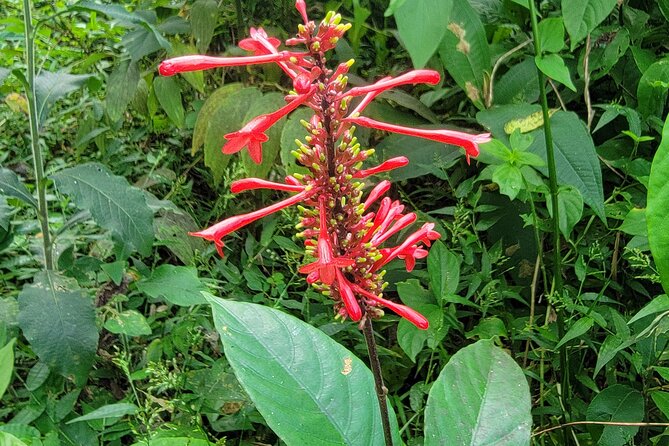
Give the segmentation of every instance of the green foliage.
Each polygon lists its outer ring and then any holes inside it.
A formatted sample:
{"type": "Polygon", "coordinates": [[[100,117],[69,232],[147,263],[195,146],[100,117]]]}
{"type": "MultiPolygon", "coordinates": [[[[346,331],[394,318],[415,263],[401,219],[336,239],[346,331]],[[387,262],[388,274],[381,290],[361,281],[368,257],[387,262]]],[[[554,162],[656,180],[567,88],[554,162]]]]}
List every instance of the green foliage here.
{"type": "Polygon", "coordinates": [[[530,428],[532,423],[530,411],[531,403],[529,390],[524,374],[515,361],[491,341],[480,341],[461,350],[453,356],[432,385],[425,410],[425,424],[426,446],[443,444],[492,445],[508,445],[521,446],[530,444],[530,428]]]}
{"type": "Polygon", "coordinates": [[[669,241],[668,213],[669,209],[669,124],[665,123],[662,136],[662,140],[658,149],[653,158],[648,187],[648,201],[646,214],[647,228],[650,247],[665,291],[669,293],[669,252],[667,248],[669,241]]]}
{"type": "Polygon", "coordinates": [[[385,445],[372,376],[362,361],[316,328],[275,310],[253,304],[221,300],[211,295],[206,296],[211,305],[215,324],[228,357],[240,381],[269,425],[289,446],[315,442],[320,444],[385,445]]]}

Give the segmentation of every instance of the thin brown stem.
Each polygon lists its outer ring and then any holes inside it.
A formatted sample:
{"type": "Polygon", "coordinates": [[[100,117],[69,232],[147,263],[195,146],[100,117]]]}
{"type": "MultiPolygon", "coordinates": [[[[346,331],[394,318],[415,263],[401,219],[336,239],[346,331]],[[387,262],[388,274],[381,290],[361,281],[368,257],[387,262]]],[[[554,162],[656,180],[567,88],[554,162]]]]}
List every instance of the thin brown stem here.
{"type": "Polygon", "coordinates": [[[669,427],[669,423],[651,422],[614,422],[592,421],[576,421],[562,424],[541,430],[532,434],[533,437],[541,435],[556,430],[579,425],[592,425],[615,426],[642,427],[669,427]]]}
{"type": "Polygon", "coordinates": [[[591,48],[591,37],[589,33],[587,36],[583,63],[584,75],[584,100],[587,110],[587,127],[589,131],[591,129],[592,123],[594,116],[594,112],[592,107],[590,94],[589,87],[590,81],[589,60],[591,48]]]}
{"type": "Polygon", "coordinates": [[[375,387],[380,409],[381,418],[386,446],[393,446],[387,403],[387,389],[384,384],[383,379],[380,360],[378,354],[371,318],[369,315],[365,315],[364,318],[363,332],[367,345],[370,361],[370,365],[373,375],[375,383],[375,387]]]}

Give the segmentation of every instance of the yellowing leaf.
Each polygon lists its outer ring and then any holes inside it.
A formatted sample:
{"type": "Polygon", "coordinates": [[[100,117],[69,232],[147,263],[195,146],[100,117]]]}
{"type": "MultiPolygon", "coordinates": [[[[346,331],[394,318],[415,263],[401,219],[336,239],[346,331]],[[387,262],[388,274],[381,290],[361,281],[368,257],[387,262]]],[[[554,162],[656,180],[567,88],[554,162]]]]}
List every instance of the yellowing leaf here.
{"type": "MultiPolygon", "coordinates": [[[[542,111],[538,111],[531,114],[524,118],[515,119],[507,122],[504,126],[504,132],[510,136],[517,128],[522,133],[527,133],[538,128],[542,127],[544,123],[542,111]]],[[[552,116],[559,109],[549,109],[549,116],[552,116]]]]}

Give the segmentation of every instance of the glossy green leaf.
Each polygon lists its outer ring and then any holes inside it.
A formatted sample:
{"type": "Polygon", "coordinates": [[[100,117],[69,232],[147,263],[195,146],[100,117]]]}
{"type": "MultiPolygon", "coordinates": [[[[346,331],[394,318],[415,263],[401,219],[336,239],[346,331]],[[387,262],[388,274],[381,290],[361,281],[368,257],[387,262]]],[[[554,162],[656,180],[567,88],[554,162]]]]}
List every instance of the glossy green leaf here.
{"type": "Polygon", "coordinates": [[[562,0],[562,13],[565,27],[571,39],[571,49],[573,51],[577,44],[582,40],[600,24],[612,11],[616,5],[617,0],[562,0]]]}
{"type": "MultiPolygon", "coordinates": [[[[256,164],[250,157],[246,149],[242,151],[241,157],[249,177],[265,178],[271,170],[276,165],[277,157],[281,149],[281,135],[286,119],[282,118],[267,131],[264,133],[268,136],[269,140],[262,145],[262,163],[256,164]]],[[[283,94],[275,92],[265,94],[250,105],[244,119],[245,123],[261,114],[271,113],[286,105],[283,94]]]]}
{"type": "Polygon", "coordinates": [[[637,88],[638,112],[645,117],[653,115],[661,118],[664,114],[665,105],[667,98],[667,93],[669,86],[669,58],[664,58],[652,64],[644,71],[637,88]]]}
{"type": "Polygon", "coordinates": [[[9,342],[0,349],[0,399],[1,401],[4,394],[10,383],[13,374],[14,360],[14,346],[16,339],[12,338],[9,342]]]}
{"type": "Polygon", "coordinates": [[[218,18],[218,3],[214,0],[198,0],[193,3],[190,14],[190,18],[193,36],[195,37],[197,50],[201,53],[206,53],[213,36],[216,26],[218,18]]]}
{"type": "Polygon", "coordinates": [[[531,412],[531,401],[528,383],[521,368],[507,353],[495,346],[493,341],[483,340],[459,350],[453,355],[432,386],[425,411],[425,446],[449,445],[490,446],[520,446],[529,445],[532,421],[531,412]]]}
{"type": "Polygon", "coordinates": [[[121,119],[127,108],[134,96],[140,79],[140,71],[137,63],[129,60],[121,62],[111,73],[107,81],[107,91],[105,99],[107,117],[113,122],[115,122],[121,119]]]}
{"type": "Polygon", "coordinates": [[[663,414],[667,418],[669,418],[669,392],[659,391],[652,391],[650,394],[653,401],[663,414]]]}
{"type": "MultiPolygon", "coordinates": [[[[334,341],[321,331],[295,318],[277,310],[255,304],[229,301],[205,294],[212,307],[214,322],[224,347],[226,355],[238,379],[272,430],[289,446],[300,446],[308,444],[329,445],[358,445],[362,446],[385,445],[372,374],[356,356],[334,341]]],[[[397,433],[396,422],[393,430],[397,433]]]]}
{"type": "Polygon", "coordinates": [[[478,108],[483,109],[484,105],[487,86],[487,76],[492,72],[491,58],[485,31],[478,14],[472,7],[468,1],[459,1],[452,11],[446,32],[439,48],[439,54],[443,64],[458,85],[478,108]]]}
{"type": "Polygon", "coordinates": [[[662,140],[656,152],[652,163],[648,187],[646,216],[649,242],[650,248],[665,291],[669,293],[669,119],[665,122],[662,134],[662,140]]]}
{"type": "Polygon", "coordinates": [[[508,337],[508,332],[504,323],[502,320],[496,317],[482,319],[478,324],[478,325],[471,330],[465,333],[465,335],[468,339],[472,339],[476,338],[481,339],[506,338],[508,337]]]}
{"type": "Polygon", "coordinates": [[[430,284],[435,296],[440,299],[450,294],[455,294],[459,284],[460,276],[460,267],[462,259],[446,248],[443,242],[435,241],[431,248],[427,260],[428,272],[430,279],[430,284]]]}
{"type": "Polygon", "coordinates": [[[104,325],[105,329],[114,334],[122,334],[133,337],[134,336],[143,336],[150,335],[152,331],[146,319],[142,314],[135,310],[127,310],[113,316],[106,321],[104,325]]]}
{"type": "Polygon", "coordinates": [[[669,0],[658,0],[658,6],[659,6],[662,13],[666,20],[669,21],[669,0]]]}
{"type": "Polygon", "coordinates": [[[88,163],[59,171],[51,176],[60,192],[69,195],[78,207],[89,211],[96,223],[114,233],[126,251],[137,250],[143,255],[148,255],[151,251],[154,234],[153,229],[153,213],[147,206],[145,196],[140,190],[130,186],[125,178],[112,174],[107,167],[97,163],[88,163]]]}
{"type": "Polygon", "coordinates": [[[70,424],[85,421],[109,418],[115,418],[133,414],[139,409],[135,404],[127,403],[115,403],[113,404],[109,404],[96,409],[82,416],[70,420],[65,424],[70,424]]]}
{"type": "Polygon", "coordinates": [[[197,275],[197,270],[193,267],[169,265],[165,264],[158,267],[154,270],[149,278],[139,282],[137,286],[140,291],[156,299],[163,298],[168,302],[176,305],[185,306],[195,305],[205,303],[205,299],[200,292],[206,289],[204,285],[197,275]]]}
{"type": "Polygon", "coordinates": [[[98,330],[95,323],[95,313],[92,299],[88,297],[80,290],[75,288],[76,284],[52,271],[38,273],[33,284],[25,285],[19,296],[19,323],[24,335],[40,359],[48,365],[50,369],[66,377],[74,379],[77,384],[81,385],[87,380],[88,372],[94,361],[98,342],[98,330]]]}
{"type": "Polygon", "coordinates": [[[184,126],[185,111],[182,103],[181,88],[175,77],[156,77],[153,81],[153,86],[156,97],[161,106],[169,118],[176,126],[180,128],[184,126]]]}
{"type": "Polygon", "coordinates": [[[413,0],[405,3],[395,9],[394,15],[400,37],[410,56],[415,68],[423,68],[436,51],[446,31],[444,24],[448,23],[453,5],[453,0],[413,0]]]}
{"type": "Polygon", "coordinates": [[[16,173],[6,168],[0,167],[0,194],[1,194],[7,197],[16,198],[27,204],[29,204],[35,208],[39,207],[35,199],[22,182],[16,173]]]}
{"type": "Polygon", "coordinates": [[[538,31],[541,43],[542,51],[555,53],[561,51],[564,46],[564,23],[562,17],[558,17],[554,18],[547,18],[538,23],[538,31]]]}
{"type": "MultiPolygon", "coordinates": [[[[640,392],[626,385],[616,384],[608,387],[596,395],[588,407],[585,418],[589,421],[618,422],[636,423],[644,420],[644,397],[640,392]]],[[[638,426],[601,426],[593,425],[590,431],[594,433],[593,438],[598,446],[622,446],[628,444],[639,430],[638,426]]]]}
{"type": "Polygon", "coordinates": [[[51,107],[56,101],[64,96],[81,88],[92,75],[74,75],[63,71],[53,72],[43,70],[35,77],[35,96],[37,104],[37,113],[39,118],[39,122],[43,122],[47,118],[51,107]]]}
{"type": "Polygon", "coordinates": [[[549,54],[535,57],[535,62],[537,66],[545,75],[554,80],[563,84],[576,93],[576,88],[571,79],[569,71],[565,64],[563,59],[558,54],[549,54]]]}

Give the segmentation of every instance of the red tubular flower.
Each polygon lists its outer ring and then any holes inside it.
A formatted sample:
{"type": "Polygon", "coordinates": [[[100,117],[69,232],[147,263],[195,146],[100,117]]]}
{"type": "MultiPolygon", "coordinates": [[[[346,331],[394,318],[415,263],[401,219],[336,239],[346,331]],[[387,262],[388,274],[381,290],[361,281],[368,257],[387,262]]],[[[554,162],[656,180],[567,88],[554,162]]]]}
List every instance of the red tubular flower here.
{"type": "Polygon", "coordinates": [[[346,279],[341,271],[337,268],[336,275],[338,290],[348,316],[354,321],[359,321],[363,315],[359,304],[352,289],[350,282],[346,279]]]}
{"type": "Polygon", "coordinates": [[[264,189],[269,189],[293,192],[303,191],[306,188],[302,185],[288,184],[277,183],[257,178],[245,178],[233,182],[230,187],[231,192],[236,194],[247,190],[264,189]]]}
{"type": "Polygon", "coordinates": [[[269,37],[262,28],[254,29],[256,28],[250,28],[250,37],[241,40],[238,45],[242,49],[253,52],[254,55],[275,54],[277,53],[277,49],[281,42],[279,39],[273,37],[269,37]]]}
{"type": "Polygon", "coordinates": [[[383,180],[372,189],[367,198],[364,204],[364,210],[367,210],[375,201],[386,193],[391,187],[391,183],[387,180],[383,180]]]}
{"type": "Polygon", "coordinates": [[[407,272],[411,272],[415,267],[416,259],[421,259],[427,257],[428,251],[415,245],[403,249],[399,255],[398,253],[398,258],[404,260],[407,272]]]}
{"type": "Polygon", "coordinates": [[[377,121],[367,117],[347,117],[345,121],[366,127],[392,132],[405,135],[423,138],[447,144],[460,146],[465,149],[467,156],[478,156],[479,152],[478,144],[484,143],[490,141],[490,134],[470,134],[453,130],[441,129],[419,129],[391,124],[377,121]]]}
{"type": "Polygon", "coordinates": [[[296,53],[282,52],[274,54],[268,54],[255,56],[233,57],[218,57],[195,55],[182,56],[162,61],[159,67],[159,73],[164,76],[170,76],[184,72],[198,71],[212,68],[221,67],[238,66],[286,61],[296,56],[296,53]]]}
{"type": "Polygon", "coordinates": [[[426,330],[429,326],[429,322],[423,315],[407,306],[390,301],[374,294],[368,291],[356,284],[353,284],[353,288],[355,292],[364,296],[367,298],[376,302],[391,310],[403,318],[415,325],[418,329],[426,330]]]}
{"type": "Polygon", "coordinates": [[[298,11],[302,17],[305,25],[309,22],[306,9],[306,5],[304,0],[296,0],[295,5],[295,7],[298,11]]]}
{"type": "Polygon", "coordinates": [[[361,170],[352,176],[355,178],[365,178],[369,176],[403,167],[409,164],[409,159],[403,156],[395,157],[387,160],[381,164],[372,168],[361,170]]]}
{"type": "Polygon", "coordinates": [[[317,87],[312,87],[307,93],[298,96],[285,106],[278,110],[272,113],[260,115],[254,118],[238,131],[224,135],[228,141],[222,148],[223,153],[228,154],[234,153],[248,146],[249,153],[253,161],[259,165],[262,161],[262,143],[267,141],[268,137],[263,133],[267,130],[284,116],[291,112],[309,99],[317,87]]]}
{"type": "Polygon", "coordinates": [[[303,266],[299,268],[299,273],[308,274],[318,271],[320,281],[327,285],[331,285],[334,281],[336,277],[336,272],[338,268],[343,268],[351,266],[356,263],[353,259],[342,257],[335,257],[331,242],[326,215],[325,196],[319,197],[320,217],[320,225],[317,251],[318,259],[314,262],[303,266]]]}
{"type": "Polygon", "coordinates": [[[287,199],[250,213],[234,216],[224,220],[204,230],[195,232],[190,232],[189,235],[200,237],[215,243],[219,255],[224,256],[222,249],[224,245],[222,241],[223,237],[259,219],[285,208],[301,202],[313,195],[315,191],[311,190],[309,191],[303,191],[287,199]]]}
{"type": "Polygon", "coordinates": [[[414,70],[396,77],[387,77],[373,84],[365,86],[352,88],[344,94],[347,96],[357,96],[374,92],[379,93],[401,85],[424,83],[432,85],[436,85],[440,81],[440,77],[439,73],[433,70],[414,70]]]}

